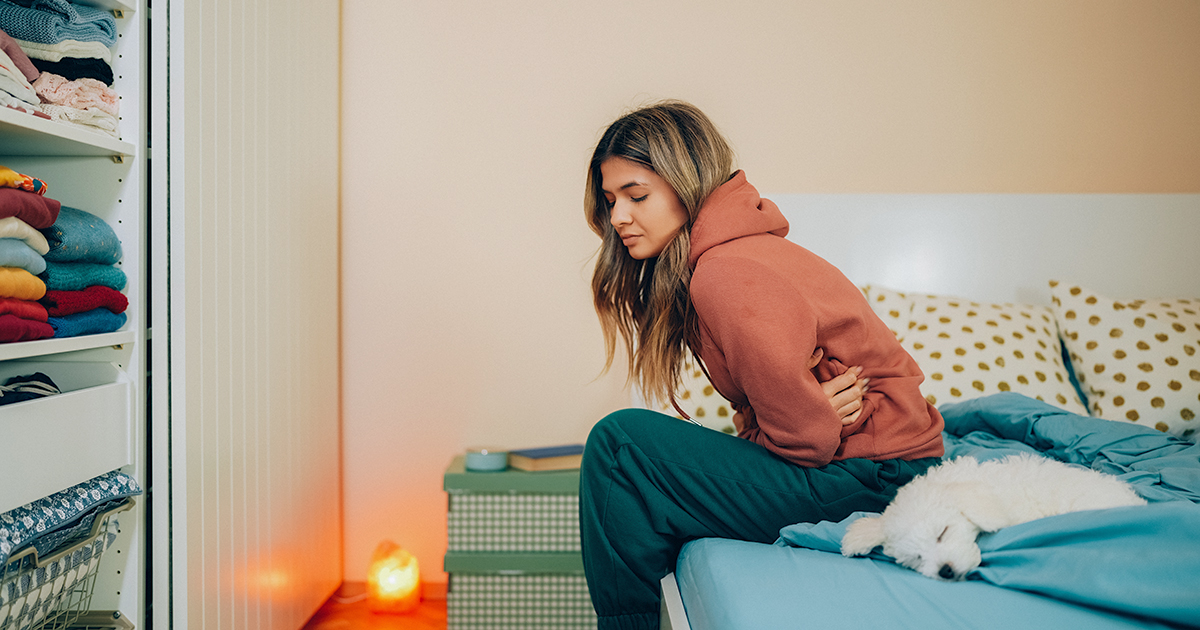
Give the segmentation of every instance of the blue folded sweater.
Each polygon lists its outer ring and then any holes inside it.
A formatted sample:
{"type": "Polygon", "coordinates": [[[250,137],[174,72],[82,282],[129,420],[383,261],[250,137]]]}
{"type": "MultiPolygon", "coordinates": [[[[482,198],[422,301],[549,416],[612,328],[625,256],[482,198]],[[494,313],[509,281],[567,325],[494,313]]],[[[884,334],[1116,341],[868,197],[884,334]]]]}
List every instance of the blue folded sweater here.
{"type": "Polygon", "coordinates": [[[109,265],[86,263],[67,263],[47,262],[45,272],[39,277],[44,280],[47,290],[78,291],[83,290],[90,286],[101,285],[120,291],[124,288],[127,282],[127,275],[119,268],[109,265]]]}
{"type": "Polygon", "coordinates": [[[55,338],[74,337],[83,335],[113,332],[121,328],[127,322],[125,313],[113,313],[104,307],[93,310],[61,317],[48,317],[48,323],[55,331],[55,338]]]}
{"type": "Polygon", "coordinates": [[[28,0],[18,3],[7,0],[0,0],[0,28],[13,38],[46,44],[55,44],[65,40],[98,41],[109,47],[116,43],[116,24],[114,15],[107,11],[93,7],[73,4],[67,0],[28,0]]]}
{"type": "Polygon", "coordinates": [[[49,246],[49,251],[45,256],[45,261],[60,262],[77,262],[113,265],[120,261],[122,256],[122,249],[120,241],[110,225],[102,219],[84,211],[69,207],[63,206],[56,221],[51,227],[41,230],[49,246]]]}

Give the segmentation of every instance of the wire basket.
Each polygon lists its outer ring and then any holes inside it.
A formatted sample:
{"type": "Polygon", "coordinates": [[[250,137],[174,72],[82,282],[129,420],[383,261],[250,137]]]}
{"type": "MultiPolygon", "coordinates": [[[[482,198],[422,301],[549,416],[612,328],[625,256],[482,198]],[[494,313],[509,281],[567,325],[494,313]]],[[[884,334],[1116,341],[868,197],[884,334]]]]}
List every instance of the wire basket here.
{"type": "Polygon", "coordinates": [[[78,542],[45,558],[39,558],[35,547],[29,547],[14,554],[0,570],[0,630],[59,630],[75,626],[89,609],[101,558],[116,536],[118,524],[114,515],[134,506],[132,498],[99,514],[87,536],[78,542]]]}

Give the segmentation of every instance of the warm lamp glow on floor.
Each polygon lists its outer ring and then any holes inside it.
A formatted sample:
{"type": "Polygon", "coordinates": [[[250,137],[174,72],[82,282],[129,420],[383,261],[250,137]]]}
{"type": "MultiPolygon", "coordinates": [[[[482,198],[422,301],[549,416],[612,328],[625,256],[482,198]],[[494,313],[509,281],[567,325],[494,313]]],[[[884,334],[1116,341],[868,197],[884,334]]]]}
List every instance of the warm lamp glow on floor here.
{"type": "Polygon", "coordinates": [[[407,551],[390,541],[383,541],[376,549],[373,555],[367,578],[367,591],[369,607],[373,612],[396,613],[408,612],[416,608],[421,600],[421,590],[420,577],[417,559],[407,551]]]}

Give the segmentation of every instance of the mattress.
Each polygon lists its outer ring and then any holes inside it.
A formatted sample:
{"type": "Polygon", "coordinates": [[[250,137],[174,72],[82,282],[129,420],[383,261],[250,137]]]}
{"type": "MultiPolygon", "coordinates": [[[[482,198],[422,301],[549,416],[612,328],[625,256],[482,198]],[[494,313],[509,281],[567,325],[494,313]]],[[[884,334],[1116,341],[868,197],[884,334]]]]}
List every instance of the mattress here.
{"type": "Polygon", "coordinates": [[[843,558],[839,549],[847,525],[865,514],[859,512],[839,522],[799,523],[783,528],[775,545],[706,538],[685,544],[677,562],[675,577],[692,630],[827,627],[950,628],[1137,628],[1200,627],[1200,601],[1194,594],[1200,576],[1200,547],[1195,546],[1195,532],[1200,530],[1200,445],[1147,427],[1079,416],[1017,394],[1000,394],[941,407],[946,423],[947,458],[970,456],[982,460],[1018,453],[1036,453],[1113,474],[1130,483],[1149,505],[1055,515],[980,535],[981,565],[962,582],[935,581],[898,565],[879,552],[867,558],[843,558]]]}
{"type": "Polygon", "coordinates": [[[1050,598],[975,581],[945,582],[932,580],[892,563],[868,559],[848,560],[838,555],[810,549],[719,539],[702,539],[685,544],[677,563],[676,576],[691,630],[720,630],[776,628],[911,628],[915,630],[941,630],[1035,628],[1087,628],[1091,630],[1122,630],[1174,627],[1139,618],[1069,604],[1050,598]]]}

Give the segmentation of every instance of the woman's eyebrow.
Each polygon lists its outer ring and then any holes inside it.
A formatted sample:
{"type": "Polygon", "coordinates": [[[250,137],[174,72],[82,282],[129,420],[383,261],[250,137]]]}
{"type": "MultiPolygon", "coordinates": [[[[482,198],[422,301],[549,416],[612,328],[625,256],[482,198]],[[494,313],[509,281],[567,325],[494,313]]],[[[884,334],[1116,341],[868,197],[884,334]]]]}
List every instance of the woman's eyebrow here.
{"type": "MultiPolygon", "coordinates": [[[[641,186],[649,186],[648,183],[634,180],[636,181],[631,181],[619,187],[618,190],[624,190],[632,187],[641,186]]],[[[603,192],[609,193],[608,189],[602,189],[603,192]]]]}

